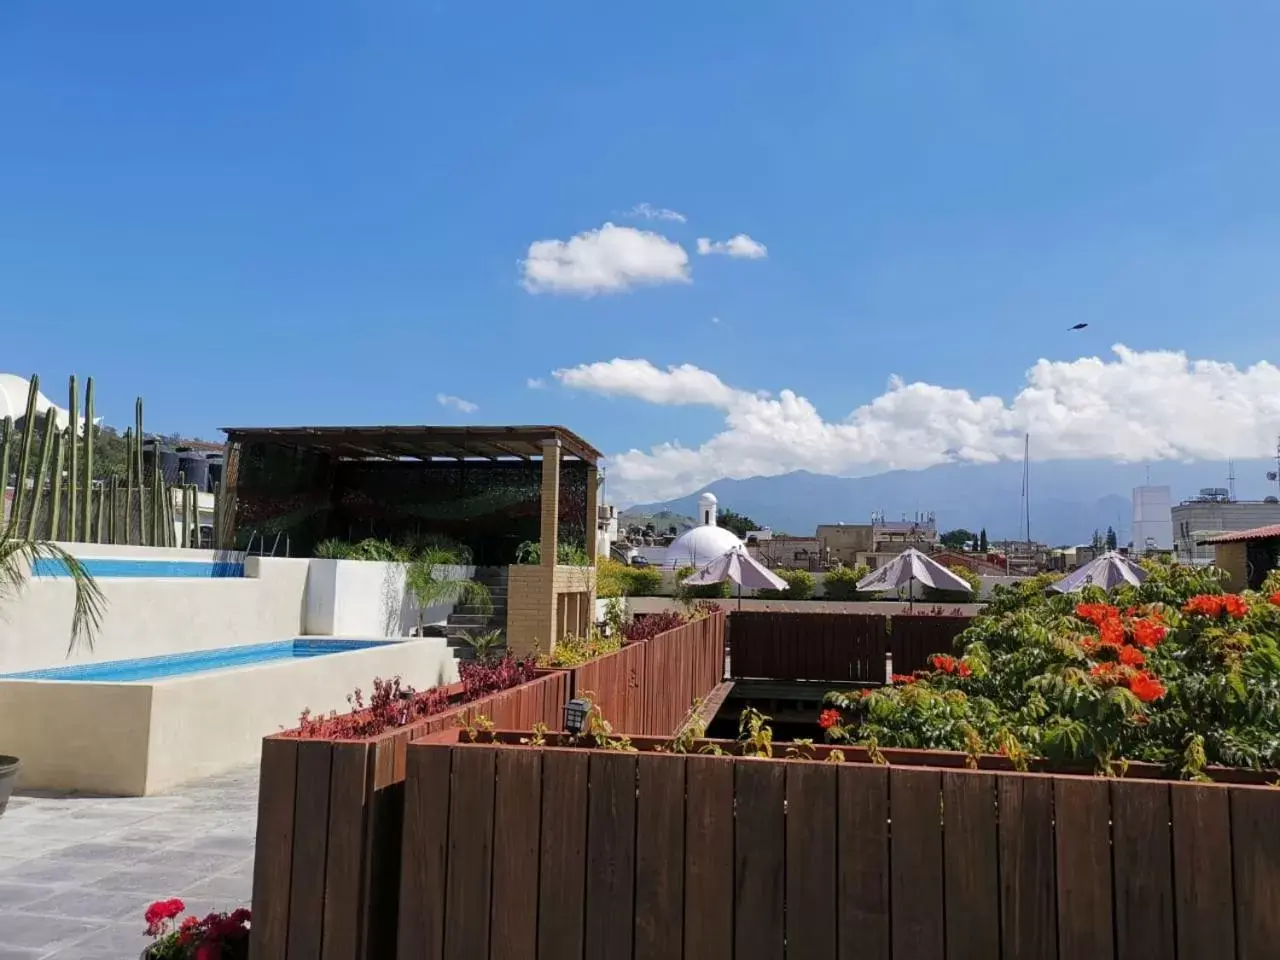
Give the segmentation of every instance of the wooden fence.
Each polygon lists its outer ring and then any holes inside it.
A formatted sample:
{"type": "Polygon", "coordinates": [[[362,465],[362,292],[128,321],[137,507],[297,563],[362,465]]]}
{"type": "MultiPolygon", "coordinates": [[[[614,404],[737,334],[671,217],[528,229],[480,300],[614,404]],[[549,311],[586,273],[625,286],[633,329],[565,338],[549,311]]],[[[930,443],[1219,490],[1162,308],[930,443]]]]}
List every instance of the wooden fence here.
{"type": "Polygon", "coordinates": [[[569,670],[571,697],[591,692],[603,715],[618,733],[663,736],[670,734],[685,716],[696,699],[706,697],[723,679],[725,616],[721,611],[658,635],[647,641],[638,642],[569,670]]]}
{"type": "Polygon", "coordinates": [[[893,615],[753,611],[731,613],[729,620],[730,670],[732,677],[848,682],[885,683],[885,653],[891,654],[893,672],[902,674],[925,668],[931,654],[952,652],[955,638],[972,620],[967,617],[899,614],[893,615]]]}
{"type": "Polygon", "coordinates": [[[409,746],[397,952],[386,956],[443,960],[550,958],[557,960],[720,960],[730,958],[858,958],[862,960],[954,960],[1025,957],[1040,960],[1273,958],[1279,942],[1280,791],[1267,788],[705,756],[426,743],[409,746]]]}
{"type": "Polygon", "coordinates": [[[394,955],[406,748],[410,740],[437,734],[456,741],[458,721],[469,722],[482,714],[501,727],[529,729],[537,722],[559,730],[568,693],[568,675],[553,671],[538,679],[363,741],[298,740],[281,734],[265,738],[263,744],[253,885],[251,954],[257,960],[292,960],[303,957],[331,960],[380,960],[394,955]]]}

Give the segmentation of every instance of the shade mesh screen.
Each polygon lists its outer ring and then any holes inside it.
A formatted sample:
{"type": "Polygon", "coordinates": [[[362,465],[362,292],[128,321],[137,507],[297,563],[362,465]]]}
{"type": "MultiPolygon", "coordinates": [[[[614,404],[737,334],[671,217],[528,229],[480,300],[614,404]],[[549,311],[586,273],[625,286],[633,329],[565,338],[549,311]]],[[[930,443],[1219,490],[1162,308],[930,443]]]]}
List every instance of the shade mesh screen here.
{"type": "MultiPolygon", "coordinates": [[[[444,536],[470,547],[476,564],[497,565],[514,562],[519,544],[540,539],[541,461],[406,461],[340,460],[327,453],[278,444],[249,443],[239,449],[236,485],[235,537],[237,548],[245,548],[251,536],[264,537],[269,546],[280,536],[279,555],[287,538],[291,556],[310,556],[318,542],[333,538],[355,541],[370,537],[402,543],[426,535],[444,536]]],[[[560,543],[586,543],[588,464],[567,459],[561,465],[559,503],[560,543]]]]}

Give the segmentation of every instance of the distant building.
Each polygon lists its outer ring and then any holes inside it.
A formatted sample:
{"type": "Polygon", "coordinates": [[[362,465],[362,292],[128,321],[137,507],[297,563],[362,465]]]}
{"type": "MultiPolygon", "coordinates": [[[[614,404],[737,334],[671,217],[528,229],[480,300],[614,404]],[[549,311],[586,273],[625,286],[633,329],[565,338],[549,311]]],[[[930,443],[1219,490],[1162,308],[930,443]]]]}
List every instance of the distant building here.
{"type": "Polygon", "coordinates": [[[878,554],[887,554],[896,555],[909,548],[914,548],[927,553],[932,551],[938,546],[939,538],[934,513],[918,514],[913,520],[887,521],[880,517],[873,517],[872,526],[873,551],[878,554]]]}
{"type": "Polygon", "coordinates": [[[818,537],[805,537],[770,534],[763,538],[754,535],[761,531],[754,531],[748,534],[746,541],[751,555],[768,566],[787,569],[801,569],[815,572],[822,569],[824,554],[818,537]]]}
{"type": "Polygon", "coordinates": [[[1239,501],[1230,499],[1225,488],[1204,488],[1198,497],[1173,506],[1171,510],[1175,557],[1182,562],[1206,565],[1214,562],[1215,553],[1212,545],[1200,542],[1221,533],[1244,531],[1280,523],[1280,503],[1274,498],[1258,501],[1239,501]]]}
{"type": "Polygon", "coordinates": [[[1228,583],[1231,590],[1259,589],[1269,572],[1280,567],[1280,523],[1247,530],[1222,534],[1204,539],[1197,544],[1215,551],[1215,565],[1228,573],[1230,577],[1228,583]]]}
{"type": "Polygon", "coordinates": [[[700,567],[735,547],[743,546],[742,542],[732,531],[717,525],[717,499],[709,492],[704,492],[699,499],[699,513],[700,525],[689,530],[673,541],[665,550],[661,562],[661,566],[676,569],[686,566],[700,567]]]}
{"type": "Polygon", "coordinates": [[[832,565],[857,566],[860,556],[873,552],[873,528],[871,524],[852,524],[838,523],[819,525],[816,529],[816,538],[825,563],[832,565]]]}
{"type": "Polygon", "coordinates": [[[1174,546],[1171,499],[1171,491],[1169,486],[1141,486],[1133,489],[1132,502],[1132,530],[1133,552],[1138,555],[1172,550],[1174,546]]]}

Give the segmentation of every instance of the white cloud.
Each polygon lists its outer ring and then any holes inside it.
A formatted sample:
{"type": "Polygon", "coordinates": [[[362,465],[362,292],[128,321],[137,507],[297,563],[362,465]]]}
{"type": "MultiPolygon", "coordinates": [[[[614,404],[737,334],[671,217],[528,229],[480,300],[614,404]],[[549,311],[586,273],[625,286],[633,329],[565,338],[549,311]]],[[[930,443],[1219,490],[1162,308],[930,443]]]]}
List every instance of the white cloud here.
{"type": "Polygon", "coordinates": [[[526,388],[538,390],[545,389],[546,385],[546,381],[541,378],[528,378],[526,382],[526,388]]]}
{"type": "Polygon", "coordinates": [[[471,413],[476,412],[479,408],[476,404],[456,396],[438,393],[436,397],[437,401],[440,405],[454,409],[464,413],[471,413]]]}
{"type": "Polygon", "coordinates": [[[586,295],[623,291],[637,285],[690,282],[689,256],[681,245],[656,233],[625,226],[621,227],[607,222],[601,228],[581,233],[568,240],[539,240],[530,244],[527,257],[521,263],[524,287],[531,293],[547,292],[586,295]]]}
{"type": "Polygon", "coordinates": [[[1113,359],[1041,360],[1027,371],[1025,386],[1011,400],[892,377],[886,392],[861,405],[841,420],[826,421],[809,400],[786,388],[775,394],[732,388],[714,374],[688,364],[661,369],[642,359],[615,359],[555,371],[554,377],[568,387],[614,397],[629,397],[660,405],[701,405],[723,411],[726,428],[695,449],[668,442],[645,451],[634,449],[610,457],[612,487],[621,500],[651,500],[683,495],[716,478],[779,474],[798,469],[853,477],[893,469],[919,469],[951,461],[990,462],[1022,458],[1024,433],[1031,433],[1033,456],[1041,460],[1104,459],[1125,462],[1168,459],[1217,459],[1270,456],[1280,424],[1280,368],[1265,361],[1246,368],[1169,351],[1138,352],[1116,344],[1113,359]]]}
{"type": "Polygon", "coordinates": [[[719,324],[721,321],[718,316],[714,316],[710,319],[712,324],[719,324]]]}
{"type": "Polygon", "coordinates": [[[626,217],[670,221],[684,223],[688,220],[683,213],[664,208],[656,208],[647,202],[638,204],[625,214],[626,217]]]}
{"type": "Polygon", "coordinates": [[[725,255],[736,258],[755,259],[761,259],[767,257],[767,247],[743,233],[735,236],[726,241],[712,241],[708,238],[697,238],[697,252],[701,255],[725,255]]]}

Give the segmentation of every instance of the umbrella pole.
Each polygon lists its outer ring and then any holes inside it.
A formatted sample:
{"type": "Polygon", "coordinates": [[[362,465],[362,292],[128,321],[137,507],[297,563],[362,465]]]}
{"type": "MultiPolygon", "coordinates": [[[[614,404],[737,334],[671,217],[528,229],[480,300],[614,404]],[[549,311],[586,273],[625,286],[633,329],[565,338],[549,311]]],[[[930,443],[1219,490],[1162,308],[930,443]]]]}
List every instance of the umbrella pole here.
{"type": "Polygon", "coordinates": [[[738,583],[737,597],[738,601],[738,612],[741,612],[742,594],[742,587],[741,583],[738,583]]]}

